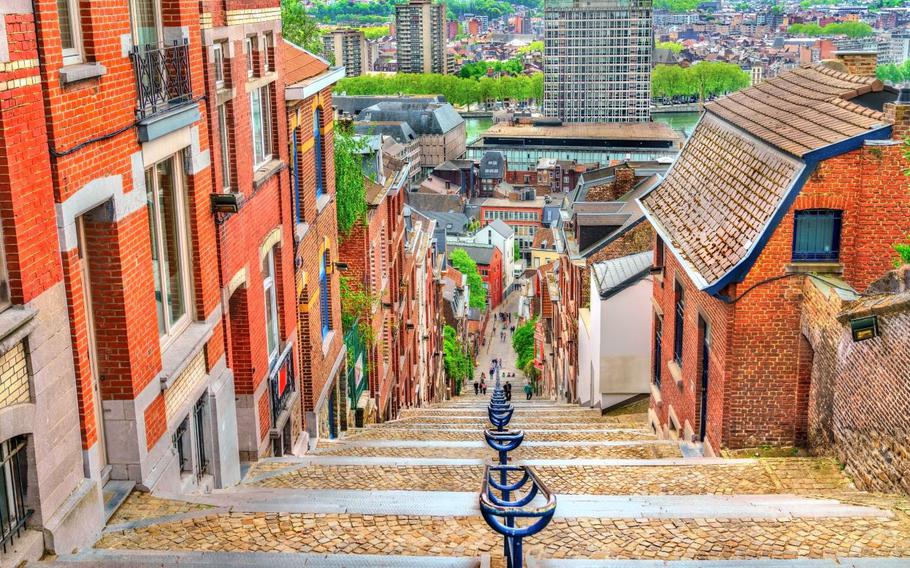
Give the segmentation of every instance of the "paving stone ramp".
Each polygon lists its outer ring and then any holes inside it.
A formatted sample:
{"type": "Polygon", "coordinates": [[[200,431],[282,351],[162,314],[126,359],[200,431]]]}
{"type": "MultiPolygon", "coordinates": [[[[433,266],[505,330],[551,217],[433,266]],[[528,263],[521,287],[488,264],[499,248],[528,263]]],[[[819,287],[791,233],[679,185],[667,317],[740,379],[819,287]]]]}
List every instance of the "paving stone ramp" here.
{"type": "MultiPolygon", "coordinates": [[[[529,568],[701,568],[730,567],[879,568],[910,567],[910,507],[905,499],[856,491],[833,460],[804,458],[748,459],[686,458],[676,444],[655,439],[641,415],[602,416],[599,411],[543,400],[522,400],[515,403],[513,425],[526,431],[525,444],[514,454],[517,461],[533,465],[558,496],[557,514],[547,529],[524,542],[529,568]]],[[[111,517],[102,537],[92,548],[45,562],[57,566],[200,566],[445,567],[504,566],[501,538],[486,526],[476,505],[484,463],[495,456],[482,442],[487,398],[468,395],[426,408],[402,411],[400,419],[355,431],[340,440],[322,442],[307,456],[266,459],[251,466],[241,486],[204,495],[184,496],[133,492],[111,517]]]]}

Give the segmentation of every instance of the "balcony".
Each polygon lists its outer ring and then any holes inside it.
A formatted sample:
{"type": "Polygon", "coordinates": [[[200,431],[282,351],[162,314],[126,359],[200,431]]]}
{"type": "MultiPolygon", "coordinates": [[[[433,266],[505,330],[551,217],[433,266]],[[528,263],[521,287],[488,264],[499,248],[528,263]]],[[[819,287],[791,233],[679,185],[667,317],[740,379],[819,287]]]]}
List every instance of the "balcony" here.
{"type": "Polygon", "coordinates": [[[138,97],[136,114],[138,119],[140,140],[144,142],[158,138],[183,127],[188,126],[200,119],[198,104],[193,100],[189,61],[189,47],[186,39],[168,46],[147,45],[133,48],[129,56],[132,62],[138,97]]]}

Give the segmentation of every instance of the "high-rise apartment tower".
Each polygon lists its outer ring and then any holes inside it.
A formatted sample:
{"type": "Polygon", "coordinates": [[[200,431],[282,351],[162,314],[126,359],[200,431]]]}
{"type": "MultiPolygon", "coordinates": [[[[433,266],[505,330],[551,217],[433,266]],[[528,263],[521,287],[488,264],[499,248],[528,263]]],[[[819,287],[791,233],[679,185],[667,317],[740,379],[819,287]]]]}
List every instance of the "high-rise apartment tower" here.
{"type": "Polygon", "coordinates": [[[365,37],[363,31],[352,29],[337,29],[323,36],[324,52],[326,56],[331,58],[336,66],[345,66],[345,76],[357,76],[367,73],[370,69],[365,37]]]}
{"type": "Polygon", "coordinates": [[[397,54],[399,71],[409,73],[447,73],[446,56],[446,7],[444,3],[435,4],[428,0],[409,0],[409,3],[396,6],[396,25],[398,53],[397,54]]]}
{"type": "Polygon", "coordinates": [[[547,0],[545,5],[544,100],[544,115],[568,122],[642,122],[650,120],[650,78],[653,41],[652,34],[652,0],[547,0]]]}

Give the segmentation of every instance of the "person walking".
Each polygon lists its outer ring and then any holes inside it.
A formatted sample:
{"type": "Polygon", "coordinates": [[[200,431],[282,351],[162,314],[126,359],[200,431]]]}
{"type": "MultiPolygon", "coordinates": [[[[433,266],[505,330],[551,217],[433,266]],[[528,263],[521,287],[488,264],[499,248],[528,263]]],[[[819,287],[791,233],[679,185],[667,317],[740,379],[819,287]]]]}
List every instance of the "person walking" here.
{"type": "Polygon", "coordinates": [[[487,393],[487,388],[486,383],[482,378],[481,383],[481,390],[484,395],[487,393]]]}
{"type": "Polygon", "coordinates": [[[512,386],[510,382],[506,381],[504,388],[505,393],[506,401],[511,401],[512,390],[512,386]]]}
{"type": "Polygon", "coordinates": [[[531,400],[533,391],[533,389],[530,383],[527,383],[524,387],[524,391],[526,395],[526,400],[531,400]]]}
{"type": "Polygon", "coordinates": [[[474,381],[473,383],[474,393],[475,391],[475,396],[479,394],[480,386],[478,381],[474,381]]]}

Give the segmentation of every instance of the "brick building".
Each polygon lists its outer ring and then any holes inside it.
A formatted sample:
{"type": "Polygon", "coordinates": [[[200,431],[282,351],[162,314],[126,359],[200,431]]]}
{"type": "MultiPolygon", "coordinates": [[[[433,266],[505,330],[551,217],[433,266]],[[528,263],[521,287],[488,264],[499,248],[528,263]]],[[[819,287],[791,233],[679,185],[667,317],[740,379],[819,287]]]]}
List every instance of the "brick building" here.
{"type": "Polygon", "coordinates": [[[893,102],[897,94],[874,78],[847,72],[857,60],[855,52],[846,62],[800,68],[710,104],[684,150],[659,187],[639,200],[658,235],[655,251],[654,315],[653,380],[650,415],[653,425],[662,435],[702,441],[706,452],[764,444],[797,445],[806,444],[813,350],[800,331],[800,302],[805,275],[836,274],[854,289],[862,289],[889,268],[893,255],[890,245],[903,239],[910,228],[910,193],[901,146],[910,120],[910,105],[893,102]]]}
{"type": "Polygon", "coordinates": [[[468,239],[448,238],[446,247],[449,251],[460,249],[464,250],[477,265],[478,271],[487,287],[487,303],[490,309],[494,309],[502,303],[503,297],[503,261],[502,254],[499,248],[493,245],[478,243],[468,239]]]}
{"type": "MultiPolygon", "coordinates": [[[[336,266],[338,259],[338,244],[335,191],[333,114],[331,88],[344,74],[344,68],[330,68],[327,62],[283,40],[278,45],[285,61],[286,99],[291,157],[290,164],[293,227],[297,332],[300,354],[300,393],[305,430],[311,442],[320,437],[334,438],[347,426],[346,385],[341,378],[345,361],[340,304],[340,280],[336,266]]],[[[298,431],[291,428],[291,440],[298,431]]]]}
{"type": "Polygon", "coordinates": [[[347,235],[339,235],[339,261],[348,266],[347,276],[352,284],[377,299],[369,324],[374,339],[369,347],[369,388],[371,403],[378,420],[387,420],[397,416],[401,403],[400,378],[405,371],[404,354],[404,336],[406,329],[402,315],[407,303],[405,299],[404,248],[404,196],[409,176],[408,167],[384,158],[375,181],[366,179],[367,217],[364,223],[356,223],[347,235]]]}
{"type": "Polygon", "coordinates": [[[501,220],[512,228],[515,233],[514,237],[524,258],[529,259],[530,251],[537,230],[542,227],[543,209],[546,202],[544,197],[534,199],[522,200],[491,197],[472,199],[470,204],[479,207],[479,219],[481,226],[485,226],[497,219],[501,220]]]}

